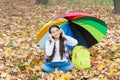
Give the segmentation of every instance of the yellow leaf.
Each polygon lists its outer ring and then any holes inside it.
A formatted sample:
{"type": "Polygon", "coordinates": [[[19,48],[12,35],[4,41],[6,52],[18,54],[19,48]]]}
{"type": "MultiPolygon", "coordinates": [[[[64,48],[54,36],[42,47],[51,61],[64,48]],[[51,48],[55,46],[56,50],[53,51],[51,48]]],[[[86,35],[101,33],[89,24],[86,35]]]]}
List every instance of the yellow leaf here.
{"type": "Polygon", "coordinates": [[[13,52],[11,48],[6,48],[5,52],[7,55],[8,56],[16,56],[14,52],[13,52]]]}
{"type": "Polygon", "coordinates": [[[30,48],[30,45],[28,43],[24,42],[23,44],[23,48],[28,49],[30,48]]]}
{"type": "Polygon", "coordinates": [[[10,48],[6,48],[5,52],[6,51],[8,53],[12,53],[12,49],[10,48]]]}
{"type": "Polygon", "coordinates": [[[26,65],[26,70],[32,70],[32,67],[30,65],[26,65]]]}
{"type": "Polygon", "coordinates": [[[107,66],[105,64],[101,64],[98,68],[99,71],[101,71],[107,66]]]}
{"type": "Polygon", "coordinates": [[[25,67],[26,66],[30,64],[27,62],[24,63],[25,67]]]}
{"type": "Polygon", "coordinates": [[[26,62],[24,63],[26,70],[31,70],[33,68],[28,64],[30,63],[26,62]]]}
{"type": "Polygon", "coordinates": [[[11,76],[7,76],[6,79],[6,80],[10,80],[11,78],[11,76]]]}
{"type": "Polygon", "coordinates": [[[55,79],[55,75],[51,73],[49,73],[46,77],[46,79],[44,80],[55,80],[54,77],[55,79]]]}
{"type": "Polygon", "coordinates": [[[23,35],[26,35],[28,33],[24,30],[22,31],[23,35]]]}
{"type": "Polygon", "coordinates": [[[89,75],[90,77],[94,77],[92,76],[96,75],[92,72],[90,72],[89,75]]]}
{"type": "Polygon", "coordinates": [[[118,72],[117,68],[112,68],[114,69],[110,69],[110,73],[112,74],[113,73],[118,72]]]}
{"type": "Polygon", "coordinates": [[[5,63],[5,66],[15,66],[10,62],[9,61],[5,63]]]}
{"type": "Polygon", "coordinates": [[[67,73],[63,75],[62,76],[60,80],[68,80],[73,76],[69,73],[67,73]]]}
{"type": "Polygon", "coordinates": [[[43,61],[39,61],[39,64],[38,62],[37,66],[41,66],[43,63],[43,61]]]}
{"type": "Polygon", "coordinates": [[[10,75],[7,73],[3,73],[2,72],[1,77],[6,77],[10,75]]]}
{"type": "Polygon", "coordinates": [[[40,66],[34,66],[34,67],[36,71],[41,69],[40,66]]]}

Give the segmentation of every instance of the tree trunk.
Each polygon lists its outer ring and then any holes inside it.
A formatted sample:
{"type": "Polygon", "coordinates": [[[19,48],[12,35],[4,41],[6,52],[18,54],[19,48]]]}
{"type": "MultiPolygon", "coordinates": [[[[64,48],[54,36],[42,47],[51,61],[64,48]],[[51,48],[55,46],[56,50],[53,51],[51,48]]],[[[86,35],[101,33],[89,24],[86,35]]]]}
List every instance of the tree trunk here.
{"type": "Polygon", "coordinates": [[[47,4],[48,2],[48,0],[36,0],[35,4],[47,4]]]}
{"type": "Polygon", "coordinates": [[[120,14],[120,0],[113,0],[114,4],[114,13],[116,14],[120,14]]]}

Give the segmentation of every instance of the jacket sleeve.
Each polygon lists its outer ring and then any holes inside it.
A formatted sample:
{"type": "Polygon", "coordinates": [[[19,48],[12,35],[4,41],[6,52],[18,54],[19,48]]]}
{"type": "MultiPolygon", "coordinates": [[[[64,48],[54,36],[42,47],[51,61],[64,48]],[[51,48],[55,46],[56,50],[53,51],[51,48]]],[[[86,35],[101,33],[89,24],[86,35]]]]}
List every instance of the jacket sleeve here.
{"type": "Polygon", "coordinates": [[[54,42],[49,42],[51,41],[47,40],[45,46],[46,56],[51,56],[52,54],[53,49],[54,45],[54,42]]]}
{"type": "Polygon", "coordinates": [[[72,46],[74,46],[78,44],[78,41],[75,39],[69,36],[65,35],[65,37],[67,45],[72,46]]]}

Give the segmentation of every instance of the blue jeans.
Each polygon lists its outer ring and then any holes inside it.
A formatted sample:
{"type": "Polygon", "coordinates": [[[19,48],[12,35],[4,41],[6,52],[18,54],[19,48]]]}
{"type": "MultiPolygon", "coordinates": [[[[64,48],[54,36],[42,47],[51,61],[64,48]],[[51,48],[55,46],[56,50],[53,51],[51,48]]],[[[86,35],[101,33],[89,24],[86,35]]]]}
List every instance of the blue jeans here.
{"type": "Polygon", "coordinates": [[[48,62],[42,65],[42,67],[43,71],[48,72],[54,72],[56,68],[59,70],[63,71],[64,72],[70,71],[70,70],[74,68],[74,66],[72,62],[48,62]]]}

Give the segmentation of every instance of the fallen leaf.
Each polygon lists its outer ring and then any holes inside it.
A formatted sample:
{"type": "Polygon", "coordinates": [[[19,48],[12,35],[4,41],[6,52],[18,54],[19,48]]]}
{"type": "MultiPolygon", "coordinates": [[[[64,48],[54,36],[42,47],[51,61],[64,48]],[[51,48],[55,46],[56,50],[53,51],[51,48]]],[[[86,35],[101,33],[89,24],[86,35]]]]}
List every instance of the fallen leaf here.
{"type": "Polygon", "coordinates": [[[67,74],[62,75],[60,79],[61,80],[68,80],[73,76],[69,73],[65,73],[67,74]]]}
{"type": "Polygon", "coordinates": [[[28,34],[27,33],[26,29],[25,31],[24,29],[22,33],[24,34],[22,35],[24,35],[28,34]]]}
{"type": "Polygon", "coordinates": [[[97,69],[98,71],[102,71],[106,66],[106,64],[100,64],[97,69]]]}

